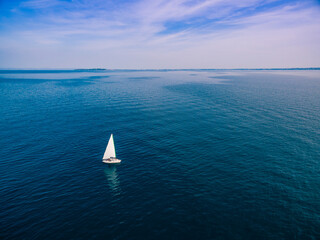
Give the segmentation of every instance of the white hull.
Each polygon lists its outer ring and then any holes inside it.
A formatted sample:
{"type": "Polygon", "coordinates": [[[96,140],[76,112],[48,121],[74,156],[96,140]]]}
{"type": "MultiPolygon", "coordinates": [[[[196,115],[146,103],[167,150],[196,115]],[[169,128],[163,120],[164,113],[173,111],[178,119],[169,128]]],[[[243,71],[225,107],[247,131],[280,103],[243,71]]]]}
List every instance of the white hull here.
{"type": "Polygon", "coordinates": [[[109,159],[103,159],[103,162],[106,163],[110,164],[115,163],[121,163],[121,160],[120,159],[112,158],[113,159],[107,158],[109,159]]]}

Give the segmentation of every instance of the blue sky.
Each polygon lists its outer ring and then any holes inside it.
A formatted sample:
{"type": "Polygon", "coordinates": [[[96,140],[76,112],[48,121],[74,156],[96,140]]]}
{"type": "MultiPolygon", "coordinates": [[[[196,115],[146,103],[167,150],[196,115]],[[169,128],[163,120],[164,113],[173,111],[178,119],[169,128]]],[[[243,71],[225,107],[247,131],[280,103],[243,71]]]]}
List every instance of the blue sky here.
{"type": "Polygon", "coordinates": [[[154,69],[163,68],[249,68],[272,67],[320,67],[320,1],[310,0],[299,1],[277,0],[175,0],[168,1],[158,0],[25,0],[0,0],[0,68],[89,68],[93,67],[116,68],[154,69]]]}

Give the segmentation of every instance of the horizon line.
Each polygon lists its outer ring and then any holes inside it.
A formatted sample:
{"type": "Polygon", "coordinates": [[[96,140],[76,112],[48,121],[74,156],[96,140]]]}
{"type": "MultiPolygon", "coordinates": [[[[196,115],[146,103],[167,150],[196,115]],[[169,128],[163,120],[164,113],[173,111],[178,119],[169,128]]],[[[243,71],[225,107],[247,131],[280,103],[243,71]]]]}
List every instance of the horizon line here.
{"type": "Polygon", "coordinates": [[[144,68],[146,69],[140,68],[142,69],[134,68],[0,68],[0,71],[54,71],[187,71],[208,70],[320,70],[320,67],[288,67],[280,68],[276,67],[266,68],[263,67],[259,68],[158,68],[160,69],[154,68],[144,68]]]}

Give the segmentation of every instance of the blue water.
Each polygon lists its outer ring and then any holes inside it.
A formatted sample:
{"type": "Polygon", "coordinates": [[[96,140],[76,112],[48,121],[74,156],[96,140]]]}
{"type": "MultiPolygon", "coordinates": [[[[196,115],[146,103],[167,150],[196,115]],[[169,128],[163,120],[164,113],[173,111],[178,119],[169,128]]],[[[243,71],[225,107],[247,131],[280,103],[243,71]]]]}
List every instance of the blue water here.
{"type": "Polygon", "coordinates": [[[106,70],[78,71],[2,71],[0,78],[0,239],[7,239],[320,239],[320,70],[303,71],[204,70],[182,71],[110,71],[106,70]],[[101,161],[110,133],[113,133],[118,157],[123,160],[120,165],[108,166],[101,161]]]}

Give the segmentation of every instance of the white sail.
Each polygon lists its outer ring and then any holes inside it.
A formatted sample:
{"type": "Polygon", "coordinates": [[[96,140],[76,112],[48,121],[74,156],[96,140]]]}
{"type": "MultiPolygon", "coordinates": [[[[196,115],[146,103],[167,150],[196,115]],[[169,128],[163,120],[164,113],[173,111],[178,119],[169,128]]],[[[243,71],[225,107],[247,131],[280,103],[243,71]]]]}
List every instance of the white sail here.
{"type": "Polygon", "coordinates": [[[103,159],[108,159],[112,157],[112,158],[116,158],[115,147],[114,145],[113,134],[111,134],[106,150],[104,154],[103,159]]]}

